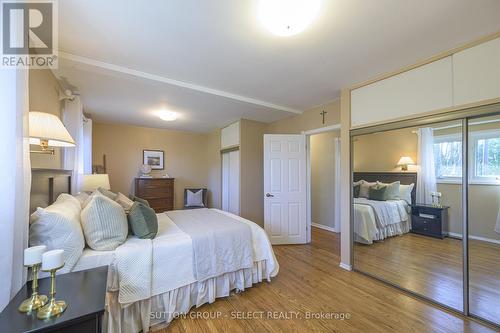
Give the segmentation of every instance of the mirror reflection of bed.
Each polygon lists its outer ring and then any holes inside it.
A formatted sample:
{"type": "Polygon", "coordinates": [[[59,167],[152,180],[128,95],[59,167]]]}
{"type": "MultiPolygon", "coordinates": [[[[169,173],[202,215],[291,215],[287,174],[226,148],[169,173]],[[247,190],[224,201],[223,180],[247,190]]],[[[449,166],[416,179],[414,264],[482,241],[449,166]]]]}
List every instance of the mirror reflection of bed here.
{"type": "MultiPolygon", "coordinates": [[[[354,155],[353,164],[353,192],[354,268],[358,270],[457,310],[463,311],[462,210],[462,184],[461,175],[462,153],[462,121],[433,124],[422,128],[406,128],[357,136],[353,138],[354,155]],[[442,208],[433,207],[431,192],[435,194],[436,204],[438,192],[442,208]],[[415,164],[401,167],[399,161],[408,156],[415,164]],[[383,196],[376,191],[384,185],[387,193],[383,196]],[[427,171],[433,168],[433,178],[427,171]],[[417,170],[421,175],[418,181],[417,170]]],[[[495,322],[500,321],[500,234],[494,230],[500,206],[500,182],[482,183],[469,181],[469,301],[471,313],[495,322]]],[[[469,124],[469,145],[471,150],[480,143],[483,150],[487,138],[499,139],[490,143],[489,155],[500,154],[500,123],[487,118],[487,122],[476,121],[469,124]],[[498,132],[490,131],[493,126],[498,132]]],[[[478,160],[478,148],[468,154],[473,156],[473,161],[478,160]]]]}

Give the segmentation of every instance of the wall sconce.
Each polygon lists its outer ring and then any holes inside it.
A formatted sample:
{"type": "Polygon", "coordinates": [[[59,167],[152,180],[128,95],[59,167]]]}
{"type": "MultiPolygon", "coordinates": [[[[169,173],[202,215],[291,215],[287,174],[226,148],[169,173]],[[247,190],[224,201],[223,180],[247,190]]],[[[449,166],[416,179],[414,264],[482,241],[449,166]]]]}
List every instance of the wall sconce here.
{"type": "Polygon", "coordinates": [[[397,164],[397,166],[401,166],[401,170],[404,171],[408,171],[408,165],[415,165],[415,163],[412,158],[407,156],[402,156],[404,157],[401,157],[397,164]]]}
{"type": "Polygon", "coordinates": [[[42,150],[34,151],[30,153],[49,154],[54,154],[54,149],[48,147],[75,147],[75,142],[59,118],[53,114],[31,111],[29,113],[29,140],[31,145],[40,145],[42,150]]]}

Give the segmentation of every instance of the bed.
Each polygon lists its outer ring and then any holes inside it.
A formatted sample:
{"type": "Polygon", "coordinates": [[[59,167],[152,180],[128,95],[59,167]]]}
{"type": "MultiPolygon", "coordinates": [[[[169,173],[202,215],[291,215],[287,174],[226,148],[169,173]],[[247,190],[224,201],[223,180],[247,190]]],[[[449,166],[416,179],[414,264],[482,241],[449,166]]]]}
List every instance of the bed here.
{"type": "MultiPolygon", "coordinates": [[[[216,298],[229,296],[231,291],[243,291],[256,283],[271,279],[277,275],[279,268],[270,243],[263,229],[254,223],[235,215],[215,209],[199,209],[168,212],[157,214],[159,227],[157,236],[152,240],[146,240],[130,237],[114,251],[96,251],[86,248],[72,271],[78,271],[108,265],[107,302],[107,311],[105,321],[105,326],[108,332],[147,332],[151,326],[162,323],[168,323],[181,314],[187,313],[191,308],[214,302],[216,298]],[[222,215],[235,222],[240,222],[248,227],[252,244],[251,263],[241,264],[245,258],[236,258],[237,266],[224,267],[204,275],[197,274],[196,256],[193,235],[189,235],[179,227],[182,222],[172,219],[175,214],[189,220],[203,230],[203,226],[211,218],[218,217],[214,213],[222,215]],[[148,260],[147,251],[151,251],[151,256],[148,260]]],[[[224,230],[202,232],[202,233],[224,234],[224,230]]],[[[201,264],[213,257],[207,252],[208,256],[200,259],[201,264]]],[[[206,246],[202,239],[201,246],[206,246]]],[[[213,262],[209,265],[218,265],[213,262]]]]}
{"type": "Polygon", "coordinates": [[[353,216],[354,240],[359,243],[366,244],[372,244],[376,241],[380,241],[390,237],[401,235],[410,232],[411,220],[411,205],[415,204],[417,174],[407,172],[403,173],[389,172],[355,172],[352,179],[355,183],[361,181],[371,182],[392,183],[398,181],[403,185],[407,185],[414,184],[410,197],[405,199],[382,201],[370,200],[366,198],[353,198],[353,216]]]}

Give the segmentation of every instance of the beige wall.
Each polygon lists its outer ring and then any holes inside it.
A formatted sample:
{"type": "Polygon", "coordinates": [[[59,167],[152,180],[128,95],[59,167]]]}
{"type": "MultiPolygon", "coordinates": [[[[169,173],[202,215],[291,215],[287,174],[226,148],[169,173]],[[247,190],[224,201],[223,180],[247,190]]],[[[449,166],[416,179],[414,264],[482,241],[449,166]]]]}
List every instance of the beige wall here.
{"type": "Polygon", "coordinates": [[[263,186],[263,135],[266,134],[268,124],[242,119],[240,123],[240,215],[262,226],[264,225],[263,186]]]}
{"type": "MultiPolygon", "coordinates": [[[[393,171],[400,171],[396,164],[400,156],[409,155],[418,163],[417,156],[417,135],[411,132],[416,128],[410,128],[387,132],[364,135],[355,138],[354,147],[354,171],[378,171],[382,172],[393,171]]],[[[491,239],[500,240],[500,235],[494,232],[494,228],[500,207],[500,186],[471,184],[469,192],[469,214],[470,220],[469,235],[491,239]]],[[[449,232],[460,235],[462,234],[462,184],[448,184],[438,183],[437,190],[443,194],[442,199],[444,205],[449,206],[449,232]]],[[[448,134],[460,132],[460,128],[454,128],[440,131],[435,133],[442,134],[448,134]]],[[[489,125],[471,127],[475,130],[482,130],[493,126],[489,125]]]]}
{"type": "MultiPolygon", "coordinates": [[[[107,171],[109,175],[112,191],[121,192],[127,195],[134,192],[134,179],[138,176],[143,156],[143,149],[156,149],[165,151],[165,170],[154,170],[152,175],[159,177],[167,173],[175,179],[174,205],[177,210],[183,207],[183,196],[184,188],[195,187],[207,187],[212,192],[211,186],[215,183],[217,178],[209,177],[218,175],[217,167],[220,163],[216,154],[218,144],[214,134],[200,134],[188,132],[156,129],[118,124],[109,124],[93,122],[93,161],[102,161],[102,155],[106,153],[107,163],[107,171]]],[[[210,196],[216,199],[219,195],[217,190],[210,196]]],[[[213,200],[217,205],[219,200],[213,200]]]]}
{"type": "Polygon", "coordinates": [[[270,123],[267,130],[267,134],[294,134],[313,129],[315,129],[340,123],[340,102],[338,99],[325,105],[308,110],[299,115],[292,116],[288,118],[270,123]],[[320,114],[323,110],[327,112],[325,116],[325,124],[322,123],[322,117],[320,114]]]}
{"type": "MultiPolygon", "coordinates": [[[[51,71],[47,69],[29,69],[29,101],[30,111],[36,111],[49,113],[57,115],[59,118],[61,115],[61,105],[59,101],[59,95],[60,87],[58,82],[51,71]]],[[[62,150],[59,148],[55,148],[55,155],[31,154],[31,164],[32,168],[37,168],[58,169],[62,168],[62,150]]],[[[32,150],[39,150],[38,146],[32,146],[32,150]]]]}
{"type": "Polygon", "coordinates": [[[329,227],[334,228],[334,218],[335,210],[339,207],[335,207],[335,138],[339,136],[339,131],[327,132],[310,136],[311,181],[311,216],[312,222],[324,225],[329,227]]]}

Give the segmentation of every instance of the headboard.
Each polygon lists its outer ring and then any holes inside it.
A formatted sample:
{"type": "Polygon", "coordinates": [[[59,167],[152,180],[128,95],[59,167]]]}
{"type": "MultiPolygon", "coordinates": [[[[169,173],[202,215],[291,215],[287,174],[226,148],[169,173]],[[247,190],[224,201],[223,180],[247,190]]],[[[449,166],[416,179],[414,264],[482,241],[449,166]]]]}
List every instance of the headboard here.
{"type": "Polygon", "coordinates": [[[37,207],[45,208],[53,203],[61,193],[71,193],[71,170],[47,169],[32,169],[32,183],[30,197],[30,213],[33,213],[37,207]]]}
{"type": "Polygon", "coordinates": [[[413,172],[353,172],[353,181],[355,182],[360,180],[364,180],[369,182],[373,182],[378,181],[385,183],[390,183],[400,181],[401,184],[406,185],[415,184],[411,194],[412,205],[416,203],[416,195],[417,177],[417,173],[413,172]]]}

